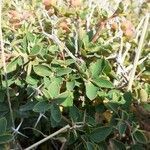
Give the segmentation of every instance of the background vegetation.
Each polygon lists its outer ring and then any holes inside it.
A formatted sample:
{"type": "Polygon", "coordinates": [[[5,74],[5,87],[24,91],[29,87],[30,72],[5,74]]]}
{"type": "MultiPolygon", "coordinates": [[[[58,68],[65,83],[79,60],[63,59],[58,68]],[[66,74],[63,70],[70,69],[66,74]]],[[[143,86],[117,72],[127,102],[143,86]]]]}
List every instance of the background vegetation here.
{"type": "Polygon", "coordinates": [[[23,149],[27,150],[34,149],[48,150],[52,149],[57,150],[69,149],[102,150],[100,149],[121,150],[129,149],[136,150],[149,149],[150,128],[149,124],[150,120],[150,99],[149,95],[150,91],[150,63],[149,59],[150,37],[149,19],[150,2],[145,0],[111,0],[107,1],[97,0],[25,0],[7,0],[1,1],[0,26],[0,42],[1,46],[0,73],[1,77],[0,82],[0,149],[8,150],[13,149],[18,150],[23,149]]]}

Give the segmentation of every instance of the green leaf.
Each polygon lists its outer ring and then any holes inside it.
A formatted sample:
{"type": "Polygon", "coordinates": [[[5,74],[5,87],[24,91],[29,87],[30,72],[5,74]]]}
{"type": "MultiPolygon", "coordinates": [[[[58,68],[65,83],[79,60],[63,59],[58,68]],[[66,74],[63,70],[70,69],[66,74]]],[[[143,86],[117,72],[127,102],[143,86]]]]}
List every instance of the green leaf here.
{"type": "Polygon", "coordinates": [[[115,150],[126,150],[126,149],[125,145],[121,142],[117,140],[113,139],[111,140],[112,144],[113,147],[111,147],[115,150]]]}
{"type": "Polygon", "coordinates": [[[138,143],[137,144],[131,145],[131,150],[145,150],[145,148],[143,147],[144,146],[138,143]]]}
{"type": "Polygon", "coordinates": [[[92,78],[98,77],[99,75],[103,73],[107,74],[111,72],[111,67],[108,61],[104,59],[99,59],[95,62],[92,62],[90,65],[89,69],[92,74],[92,78]]]}
{"type": "Polygon", "coordinates": [[[30,55],[36,55],[40,52],[41,48],[41,46],[37,45],[35,45],[31,48],[30,55]]]}
{"type": "Polygon", "coordinates": [[[47,88],[49,93],[52,98],[53,98],[59,95],[60,94],[60,90],[62,82],[62,79],[60,78],[55,78],[53,79],[52,80],[52,81],[47,88]]]}
{"type": "Polygon", "coordinates": [[[68,91],[72,91],[74,89],[75,85],[75,81],[73,80],[74,81],[70,81],[66,82],[66,87],[68,91]]]}
{"type": "Polygon", "coordinates": [[[122,137],[123,133],[124,135],[127,127],[127,125],[126,124],[121,121],[120,121],[117,126],[117,127],[119,131],[119,133],[122,137]]]}
{"type": "Polygon", "coordinates": [[[5,98],[5,90],[0,90],[0,102],[4,102],[5,98]]]}
{"type": "Polygon", "coordinates": [[[9,110],[8,106],[6,106],[8,105],[4,103],[0,103],[0,112],[8,112],[9,110]]]}
{"type": "Polygon", "coordinates": [[[69,94],[69,91],[66,91],[58,95],[55,99],[58,104],[60,104],[64,102],[67,98],[69,94]]]}
{"type": "Polygon", "coordinates": [[[44,65],[35,65],[37,66],[33,66],[33,69],[36,74],[43,77],[48,76],[52,75],[51,74],[51,71],[49,67],[44,65]]]}
{"type": "Polygon", "coordinates": [[[26,104],[21,106],[20,107],[19,111],[23,112],[24,111],[28,111],[32,110],[35,105],[37,104],[36,101],[28,101],[30,102],[26,102],[26,104]]]}
{"type": "Polygon", "coordinates": [[[51,105],[51,110],[50,108],[52,118],[57,122],[60,122],[61,120],[61,112],[58,105],[54,103],[51,105]]]}
{"type": "Polygon", "coordinates": [[[101,68],[102,60],[97,60],[96,62],[92,62],[90,65],[89,69],[92,74],[92,78],[98,77],[102,71],[102,66],[101,68]]]}
{"type": "Polygon", "coordinates": [[[59,123],[54,120],[52,116],[50,116],[51,127],[55,128],[55,127],[59,126],[59,123]]]}
{"type": "Polygon", "coordinates": [[[38,83],[38,79],[35,79],[35,78],[31,76],[27,76],[26,78],[26,82],[31,85],[36,85],[38,83]]]}
{"type": "Polygon", "coordinates": [[[75,106],[73,106],[69,108],[69,116],[75,123],[77,121],[80,116],[80,112],[79,109],[75,106]]]}
{"type": "Polygon", "coordinates": [[[74,99],[73,94],[72,92],[69,92],[68,96],[61,104],[62,106],[67,107],[73,106],[73,97],[74,99]]]}
{"type": "Polygon", "coordinates": [[[47,88],[51,82],[49,78],[48,77],[44,77],[43,80],[45,89],[46,88],[47,88]]]}
{"type": "Polygon", "coordinates": [[[143,103],[143,107],[146,111],[150,111],[150,104],[146,103],[144,105],[143,103]]]}
{"type": "Polygon", "coordinates": [[[90,81],[86,82],[85,81],[86,95],[90,100],[91,100],[95,99],[97,95],[98,88],[91,83],[90,81]]]}
{"type": "Polygon", "coordinates": [[[98,96],[101,97],[106,97],[107,95],[107,93],[103,91],[98,91],[98,96]]]}
{"type": "Polygon", "coordinates": [[[102,67],[101,65],[102,71],[106,74],[107,74],[111,72],[111,66],[109,62],[107,61],[109,60],[102,59],[102,67]]]}
{"type": "Polygon", "coordinates": [[[135,139],[137,142],[145,144],[147,141],[146,137],[142,131],[138,130],[136,131],[135,131],[133,135],[135,139]]]}
{"type": "Polygon", "coordinates": [[[108,98],[111,99],[111,102],[115,102],[118,103],[120,101],[121,97],[121,92],[119,90],[113,89],[114,90],[110,90],[107,94],[108,98]]]}
{"type": "Polygon", "coordinates": [[[59,50],[58,46],[54,45],[52,45],[48,47],[48,49],[52,54],[56,54],[54,53],[56,52],[59,50]]]}
{"type": "Polygon", "coordinates": [[[125,100],[125,104],[123,105],[123,109],[129,110],[128,109],[130,106],[132,102],[133,96],[132,98],[132,93],[130,92],[125,92],[123,96],[124,100],[125,100]]]}
{"type": "Polygon", "coordinates": [[[95,144],[94,144],[90,142],[86,142],[86,149],[89,150],[95,150],[95,144]]]}
{"type": "Polygon", "coordinates": [[[27,52],[28,44],[27,40],[27,36],[24,36],[21,42],[22,47],[21,50],[23,53],[27,52]]]}
{"type": "Polygon", "coordinates": [[[31,33],[32,32],[27,32],[26,35],[27,41],[31,42],[35,41],[36,37],[35,34],[31,33]]]}
{"type": "Polygon", "coordinates": [[[89,36],[86,34],[84,34],[82,38],[82,41],[84,45],[84,48],[87,48],[89,44],[89,36]]]}
{"type": "Polygon", "coordinates": [[[60,68],[56,70],[57,77],[58,76],[62,76],[68,74],[72,72],[72,69],[70,68],[60,68]]]}
{"type": "Polygon", "coordinates": [[[100,127],[93,130],[89,135],[89,137],[92,142],[97,142],[98,143],[103,141],[109,136],[112,131],[112,128],[111,127],[107,127],[103,126],[105,127],[100,127]]]}
{"type": "Polygon", "coordinates": [[[5,117],[1,118],[0,119],[0,135],[6,132],[7,125],[7,121],[5,117]]]}
{"type": "Polygon", "coordinates": [[[41,101],[39,102],[34,106],[33,111],[36,112],[43,113],[50,109],[50,104],[46,101],[41,101]]]}
{"type": "Polygon", "coordinates": [[[42,92],[44,96],[48,99],[52,98],[51,97],[48,91],[49,90],[43,89],[42,92]]]}
{"type": "Polygon", "coordinates": [[[148,94],[146,90],[145,89],[141,89],[139,93],[140,99],[140,101],[144,103],[147,102],[148,98],[148,94]]]}
{"type": "Polygon", "coordinates": [[[114,88],[113,84],[108,80],[102,77],[100,78],[95,78],[91,81],[95,82],[93,83],[102,88],[114,88]]]}
{"type": "Polygon", "coordinates": [[[4,135],[0,135],[0,144],[3,144],[8,142],[12,140],[12,135],[10,134],[2,134],[4,135]]]}
{"type": "Polygon", "coordinates": [[[7,67],[6,70],[7,68],[7,73],[14,71],[17,69],[17,66],[19,58],[18,56],[17,58],[15,58],[12,60],[11,61],[7,66],[7,67]]]}
{"type": "Polygon", "coordinates": [[[86,118],[86,122],[88,125],[95,126],[97,124],[95,118],[88,116],[86,118]]]}
{"type": "Polygon", "coordinates": [[[95,53],[101,50],[101,47],[99,45],[95,45],[92,43],[93,44],[89,43],[91,44],[88,43],[88,48],[85,50],[88,51],[89,54],[94,53],[95,53]]]}
{"type": "Polygon", "coordinates": [[[4,144],[0,144],[0,150],[6,150],[6,145],[4,144]]]}

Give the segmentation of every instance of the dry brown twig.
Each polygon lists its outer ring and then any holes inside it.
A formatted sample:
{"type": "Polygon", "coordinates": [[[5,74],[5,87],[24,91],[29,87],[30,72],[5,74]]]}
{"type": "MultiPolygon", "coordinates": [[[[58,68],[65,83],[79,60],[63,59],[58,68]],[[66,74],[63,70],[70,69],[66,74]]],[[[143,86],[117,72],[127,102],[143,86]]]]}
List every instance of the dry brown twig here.
{"type": "Polygon", "coordinates": [[[139,60],[143,46],[146,33],[148,27],[150,14],[148,14],[150,13],[146,14],[144,23],[141,37],[140,38],[138,47],[136,53],[133,65],[133,68],[132,68],[129,82],[128,87],[128,91],[132,91],[132,87],[135,76],[136,70],[139,60]]]}

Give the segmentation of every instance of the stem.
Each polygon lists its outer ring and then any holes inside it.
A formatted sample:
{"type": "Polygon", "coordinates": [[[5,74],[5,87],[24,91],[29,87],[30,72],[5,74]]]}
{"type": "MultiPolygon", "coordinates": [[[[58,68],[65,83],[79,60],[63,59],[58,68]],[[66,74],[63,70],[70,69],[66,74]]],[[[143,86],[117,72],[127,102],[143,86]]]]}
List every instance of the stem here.
{"type": "Polygon", "coordinates": [[[90,24],[92,17],[93,14],[96,7],[96,5],[92,3],[94,2],[90,0],[89,0],[88,4],[88,8],[90,13],[86,15],[86,31],[89,32],[90,30],[90,24]]]}
{"type": "Polygon", "coordinates": [[[2,62],[3,64],[4,74],[6,86],[6,90],[8,105],[9,105],[10,115],[12,123],[12,125],[15,129],[14,119],[13,112],[11,104],[10,96],[8,82],[7,74],[6,63],[5,56],[4,45],[2,31],[2,0],[0,0],[0,42],[1,56],[2,62]]]}
{"type": "Polygon", "coordinates": [[[50,135],[41,140],[36,143],[25,149],[23,150],[30,150],[34,148],[35,147],[36,147],[44,142],[57,135],[60,133],[61,133],[70,128],[70,125],[66,125],[66,126],[57,131],[50,135]]]}
{"type": "Polygon", "coordinates": [[[67,130],[68,129],[73,129],[80,128],[84,126],[83,122],[78,122],[76,123],[71,127],[69,124],[62,128],[52,134],[37,142],[25,149],[23,150],[30,150],[45,142],[55,136],[67,130]]]}
{"type": "Polygon", "coordinates": [[[135,75],[136,70],[140,56],[144,42],[144,40],[148,26],[149,20],[149,16],[150,16],[148,13],[145,18],[145,20],[143,28],[141,37],[139,43],[138,47],[134,61],[133,66],[131,73],[131,74],[128,86],[128,91],[132,91],[132,87],[135,75]]]}

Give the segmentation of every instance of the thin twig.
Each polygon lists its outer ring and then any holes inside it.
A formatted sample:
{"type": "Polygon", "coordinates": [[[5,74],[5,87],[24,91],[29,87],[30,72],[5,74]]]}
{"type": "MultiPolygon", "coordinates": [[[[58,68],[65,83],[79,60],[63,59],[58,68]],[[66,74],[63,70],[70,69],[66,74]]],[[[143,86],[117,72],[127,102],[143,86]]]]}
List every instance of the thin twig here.
{"type": "Polygon", "coordinates": [[[98,23],[98,28],[92,39],[92,42],[95,43],[98,39],[102,31],[105,27],[106,23],[113,18],[116,17],[116,13],[115,12],[112,16],[104,20],[100,20],[98,23]]]}
{"type": "Polygon", "coordinates": [[[69,129],[73,129],[80,128],[84,126],[83,121],[81,125],[81,123],[82,122],[78,122],[76,123],[71,127],[69,124],[62,128],[52,134],[37,142],[25,149],[23,150],[30,150],[36,147],[50,139],[59,134],[64,132],[65,131],[69,129]],[[77,124],[79,123],[80,125],[77,124]]]}
{"type": "Polygon", "coordinates": [[[78,30],[78,25],[79,24],[75,23],[75,27],[74,32],[75,36],[74,34],[75,38],[74,36],[75,45],[74,43],[75,49],[75,56],[78,56],[79,48],[79,44],[78,43],[79,39],[78,30]]]}
{"type": "Polygon", "coordinates": [[[0,42],[1,56],[2,62],[3,64],[4,74],[6,86],[7,99],[9,107],[11,120],[12,124],[12,127],[15,128],[14,119],[13,112],[11,104],[10,96],[8,83],[7,72],[6,66],[5,55],[4,47],[3,42],[4,44],[3,40],[2,29],[2,0],[0,2],[0,42]]]}
{"type": "Polygon", "coordinates": [[[133,66],[131,73],[129,82],[128,86],[128,90],[131,91],[132,91],[132,86],[134,79],[136,70],[140,56],[144,42],[144,40],[148,26],[149,22],[149,18],[150,14],[148,14],[150,13],[146,14],[145,20],[142,33],[139,43],[138,47],[134,61],[133,66]]]}
{"type": "Polygon", "coordinates": [[[63,132],[68,129],[70,129],[70,125],[66,125],[66,126],[57,131],[50,135],[41,140],[27,148],[24,150],[30,150],[34,148],[35,147],[36,147],[44,142],[57,135],[63,132]]]}
{"type": "Polygon", "coordinates": [[[88,3],[89,11],[90,13],[86,15],[86,31],[89,32],[90,30],[90,24],[92,16],[96,7],[96,5],[92,3],[94,2],[90,0],[88,3]]]}
{"type": "Polygon", "coordinates": [[[144,21],[144,17],[143,17],[138,25],[136,29],[136,38],[135,38],[137,43],[138,39],[138,38],[141,32],[140,28],[142,27],[144,21]]]}
{"type": "MultiPolygon", "coordinates": [[[[122,57],[123,53],[123,45],[124,47],[123,36],[122,38],[123,34],[123,33],[121,29],[120,25],[119,23],[120,37],[120,49],[118,53],[118,55],[116,59],[117,59],[117,63],[119,64],[117,68],[116,75],[120,75],[119,76],[120,79],[121,71],[122,71],[120,65],[121,67],[123,63],[122,59],[123,55],[122,57]]],[[[118,81],[116,80],[114,80],[114,85],[118,85],[118,81]]]]}
{"type": "Polygon", "coordinates": [[[48,118],[43,114],[45,113],[40,113],[38,118],[34,126],[35,129],[43,116],[46,120],[48,118]]]}

